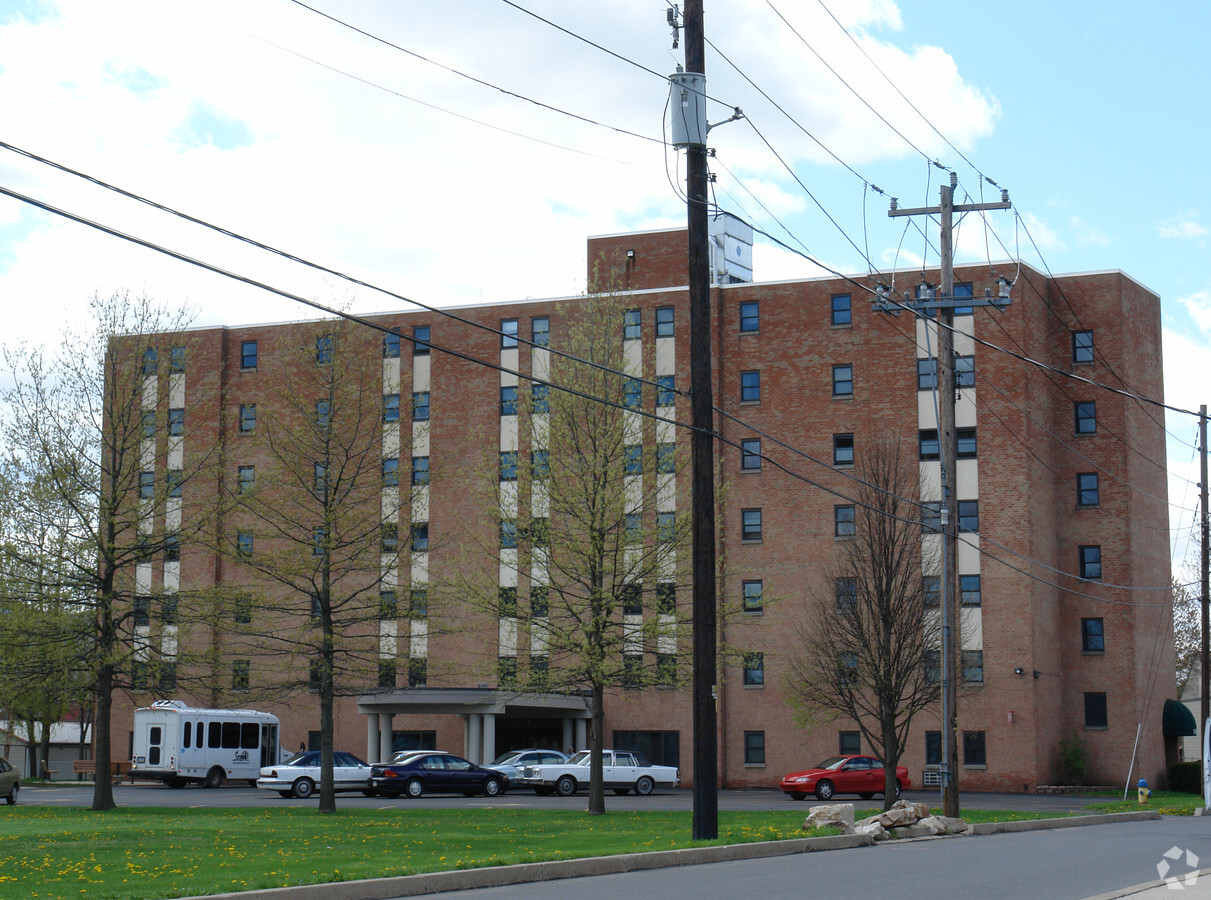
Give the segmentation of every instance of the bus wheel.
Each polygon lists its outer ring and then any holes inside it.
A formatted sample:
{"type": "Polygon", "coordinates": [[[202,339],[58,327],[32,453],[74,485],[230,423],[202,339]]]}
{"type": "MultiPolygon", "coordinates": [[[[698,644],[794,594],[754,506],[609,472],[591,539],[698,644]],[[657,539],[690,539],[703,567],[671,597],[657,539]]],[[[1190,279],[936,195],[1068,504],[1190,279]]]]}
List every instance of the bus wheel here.
{"type": "Polygon", "coordinates": [[[186,783],[184,779],[176,776],[169,776],[164,779],[164,783],[167,787],[175,789],[183,788],[186,783]]]}
{"type": "Polygon", "coordinates": [[[219,767],[215,765],[207,774],[204,782],[205,788],[218,788],[223,784],[224,778],[224,771],[219,767]]]}

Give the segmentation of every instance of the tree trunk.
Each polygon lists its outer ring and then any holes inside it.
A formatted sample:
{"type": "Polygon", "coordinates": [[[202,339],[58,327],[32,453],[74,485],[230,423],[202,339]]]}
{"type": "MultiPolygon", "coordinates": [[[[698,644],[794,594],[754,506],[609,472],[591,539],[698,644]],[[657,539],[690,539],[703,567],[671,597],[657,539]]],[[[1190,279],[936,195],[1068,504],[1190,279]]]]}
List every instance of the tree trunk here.
{"type": "Polygon", "coordinates": [[[600,684],[594,684],[592,688],[592,715],[590,727],[590,747],[591,755],[589,801],[587,812],[591,815],[600,815],[605,814],[603,774],[604,732],[604,687],[600,684]]]}
{"type": "Polygon", "coordinates": [[[97,686],[97,717],[94,728],[96,750],[95,759],[94,793],[91,809],[97,811],[116,809],[110,776],[111,764],[111,716],[113,681],[113,668],[107,664],[100,668],[97,686]]]}

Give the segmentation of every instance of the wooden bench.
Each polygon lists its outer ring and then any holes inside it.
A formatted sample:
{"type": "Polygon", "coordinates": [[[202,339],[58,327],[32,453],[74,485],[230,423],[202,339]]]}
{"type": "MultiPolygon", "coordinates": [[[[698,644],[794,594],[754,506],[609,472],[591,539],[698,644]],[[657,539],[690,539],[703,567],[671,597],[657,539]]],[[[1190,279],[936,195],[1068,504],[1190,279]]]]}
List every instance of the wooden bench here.
{"type": "MultiPolygon", "coordinates": [[[[96,761],[91,759],[85,760],[73,760],[72,765],[73,771],[77,776],[77,780],[83,780],[83,775],[90,775],[95,777],[96,769],[96,761]]],[[[110,766],[114,783],[118,785],[123,775],[128,775],[133,764],[128,760],[112,761],[110,766]]],[[[129,779],[133,784],[133,776],[129,779]]]]}

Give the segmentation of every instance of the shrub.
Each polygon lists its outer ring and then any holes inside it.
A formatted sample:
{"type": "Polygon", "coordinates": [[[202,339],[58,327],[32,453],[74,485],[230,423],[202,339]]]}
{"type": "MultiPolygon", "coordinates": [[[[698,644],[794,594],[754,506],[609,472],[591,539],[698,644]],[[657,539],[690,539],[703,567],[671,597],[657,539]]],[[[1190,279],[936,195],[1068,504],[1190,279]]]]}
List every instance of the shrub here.
{"type": "Polygon", "coordinates": [[[1074,785],[1084,785],[1088,766],[1088,753],[1083,740],[1078,734],[1060,741],[1059,746],[1061,776],[1064,783],[1074,785]]]}
{"type": "Polygon", "coordinates": [[[1202,761],[1185,761],[1172,764],[1168,770],[1169,789],[1176,792],[1202,794],[1202,761]]]}

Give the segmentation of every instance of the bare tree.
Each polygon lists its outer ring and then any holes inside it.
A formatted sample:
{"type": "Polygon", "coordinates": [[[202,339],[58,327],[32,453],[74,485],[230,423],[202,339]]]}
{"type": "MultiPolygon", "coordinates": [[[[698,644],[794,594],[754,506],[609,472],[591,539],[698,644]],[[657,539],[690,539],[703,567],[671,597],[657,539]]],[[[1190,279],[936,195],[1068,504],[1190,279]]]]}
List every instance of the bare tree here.
{"type": "Polygon", "coordinates": [[[604,704],[608,688],[637,689],[676,681],[678,660],[685,651],[684,614],[676,603],[677,587],[686,574],[677,564],[679,547],[684,560],[691,520],[675,501],[677,474],[682,467],[671,425],[651,423],[636,411],[673,403],[671,392],[657,398],[641,384],[636,355],[624,352],[625,295],[599,293],[578,301],[576,317],[563,320],[558,354],[550,356],[549,387],[540,380],[532,403],[524,404],[519,450],[505,450],[486,466],[492,477],[484,505],[492,522],[468,533],[466,545],[471,551],[456,590],[501,623],[502,634],[517,634],[517,654],[529,646],[528,677],[516,671],[517,656],[502,655],[496,681],[503,690],[525,683],[532,690],[585,691],[591,700],[589,813],[603,814],[604,704]],[[499,542],[485,545],[480,536],[491,532],[499,542]],[[529,581],[528,598],[518,596],[518,586],[529,581]]]}
{"type": "Polygon", "coordinates": [[[797,707],[805,721],[843,717],[854,721],[871,747],[877,748],[885,766],[885,809],[897,797],[896,768],[903,753],[908,729],[915,715],[940,698],[940,681],[937,667],[940,627],[937,611],[927,609],[926,573],[937,572],[936,561],[924,557],[920,505],[907,498],[918,495],[915,465],[903,457],[898,444],[877,443],[870,447],[856,472],[862,481],[856,495],[854,536],[838,545],[836,561],[827,582],[814,590],[797,653],[791,661],[789,678],[797,707]]]}
{"type": "Polygon", "coordinates": [[[1176,576],[1172,580],[1172,589],[1177,686],[1177,697],[1183,697],[1191,686],[1191,679],[1197,679],[1200,671],[1201,651],[1201,610],[1199,598],[1192,589],[1197,583],[1197,573],[1189,565],[1184,571],[1187,583],[1183,583],[1176,576]]]}
{"type": "MultiPolygon", "coordinates": [[[[18,505],[24,523],[7,535],[6,554],[28,579],[19,592],[39,603],[56,596],[86,612],[88,628],[47,635],[84,671],[95,705],[96,776],[92,809],[114,808],[109,772],[112,757],[110,716],[114,692],[133,689],[149,676],[153,660],[144,621],[154,592],[149,585],[151,560],[179,553],[180,543],[202,525],[181,519],[177,490],[208,466],[211,456],[201,446],[165,478],[155,474],[156,454],[172,441],[174,423],[161,412],[172,374],[188,356],[185,314],[165,311],[147,297],[122,293],[91,299],[91,328],[82,333],[67,331],[56,351],[22,346],[4,352],[15,383],[3,393],[7,463],[12,476],[9,498],[18,505]],[[45,566],[50,546],[61,554],[55,566],[45,566]]],[[[175,596],[163,599],[175,609],[175,596]]]]}

